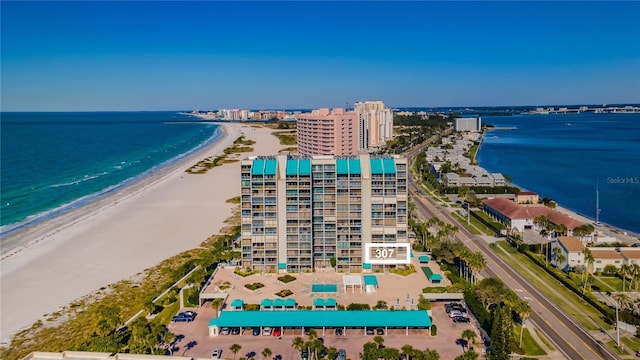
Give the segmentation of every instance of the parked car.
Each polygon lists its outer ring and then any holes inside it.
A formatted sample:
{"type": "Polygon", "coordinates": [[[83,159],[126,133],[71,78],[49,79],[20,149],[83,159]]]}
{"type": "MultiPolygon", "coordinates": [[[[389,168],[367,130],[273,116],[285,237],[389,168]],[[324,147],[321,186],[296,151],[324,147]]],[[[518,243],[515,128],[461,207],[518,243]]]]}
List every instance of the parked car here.
{"type": "Polygon", "coordinates": [[[449,312],[449,317],[452,318],[456,316],[461,316],[465,315],[461,312],[457,310],[451,310],[453,311],[449,312]]]}
{"type": "Polygon", "coordinates": [[[221,359],[222,354],[222,350],[217,348],[212,350],[212,359],[217,360],[217,359],[221,359]]]}
{"type": "Polygon", "coordinates": [[[366,335],[374,335],[374,329],[372,328],[367,328],[366,331],[366,335]]]}
{"type": "Polygon", "coordinates": [[[336,328],[335,331],[335,335],[338,336],[342,336],[343,334],[343,329],[341,328],[336,328]]]}
{"type": "Polygon", "coordinates": [[[173,317],[172,320],[172,321],[177,322],[189,322],[193,321],[194,317],[186,314],[184,313],[179,313],[179,314],[173,317]]]}
{"type": "Polygon", "coordinates": [[[377,328],[376,331],[377,335],[384,335],[384,333],[385,333],[383,328],[377,328]]]}
{"type": "Polygon", "coordinates": [[[274,328],[272,332],[272,335],[275,337],[279,337],[283,334],[282,333],[280,328],[274,328]]]}
{"type": "Polygon", "coordinates": [[[337,360],[346,360],[347,358],[346,350],[344,349],[339,349],[338,352],[336,359],[337,360]]]}
{"type": "Polygon", "coordinates": [[[234,335],[239,335],[240,333],[240,328],[238,327],[235,327],[231,328],[231,334],[234,335]]]}
{"type": "Polygon", "coordinates": [[[260,334],[260,329],[259,327],[256,327],[252,328],[252,335],[255,336],[259,336],[260,334]]]}
{"type": "Polygon", "coordinates": [[[222,327],[220,333],[222,335],[229,335],[230,333],[230,328],[228,327],[222,327]]]}
{"type": "Polygon", "coordinates": [[[300,353],[301,360],[309,360],[309,354],[308,349],[302,349],[300,353]]]}
{"type": "Polygon", "coordinates": [[[470,321],[471,320],[467,317],[463,316],[454,316],[453,318],[453,322],[458,323],[469,323],[470,321]]]}
{"type": "Polygon", "coordinates": [[[256,356],[256,352],[252,351],[250,353],[249,351],[246,355],[245,353],[245,357],[249,359],[250,358],[254,358],[256,356]]]}
{"type": "Polygon", "coordinates": [[[193,318],[194,320],[197,315],[197,313],[192,311],[185,311],[181,313],[184,314],[193,318]]]}
{"type": "Polygon", "coordinates": [[[270,327],[264,327],[262,331],[262,335],[265,336],[270,336],[272,332],[272,328],[270,327]]]}

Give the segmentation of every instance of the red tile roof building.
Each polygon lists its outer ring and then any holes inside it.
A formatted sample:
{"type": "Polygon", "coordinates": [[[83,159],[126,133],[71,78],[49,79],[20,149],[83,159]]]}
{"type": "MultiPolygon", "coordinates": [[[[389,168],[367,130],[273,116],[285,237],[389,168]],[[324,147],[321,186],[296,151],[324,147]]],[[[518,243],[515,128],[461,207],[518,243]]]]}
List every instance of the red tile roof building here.
{"type": "Polygon", "coordinates": [[[483,201],[483,211],[498,221],[508,225],[511,228],[515,228],[522,233],[526,229],[533,229],[537,228],[533,221],[535,217],[543,215],[554,225],[558,225],[562,224],[566,226],[570,233],[575,227],[583,225],[581,222],[566,215],[543,205],[521,205],[505,198],[496,198],[483,201]]]}

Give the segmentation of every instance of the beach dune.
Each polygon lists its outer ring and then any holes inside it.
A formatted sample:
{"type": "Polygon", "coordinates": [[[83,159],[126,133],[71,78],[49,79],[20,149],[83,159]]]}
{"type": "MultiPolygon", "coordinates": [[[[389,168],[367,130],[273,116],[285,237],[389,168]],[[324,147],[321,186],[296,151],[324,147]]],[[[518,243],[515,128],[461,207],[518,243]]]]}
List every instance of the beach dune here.
{"type": "Polygon", "coordinates": [[[106,198],[17,234],[12,243],[20,243],[19,247],[3,251],[3,258],[0,263],[1,317],[0,340],[7,343],[13,334],[77,299],[112,283],[128,278],[182,251],[196,247],[204,240],[224,227],[223,221],[230,216],[232,207],[226,200],[240,194],[239,174],[240,168],[239,162],[225,164],[210,170],[204,174],[188,174],[183,171],[205,157],[219,155],[240,135],[257,142],[252,153],[242,153],[240,157],[255,154],[276,154],[282,147],[269,128],[258,128],[235,123],[222,125],[223,138],[211,146],[170,168],[163,169],[106,198]]]}

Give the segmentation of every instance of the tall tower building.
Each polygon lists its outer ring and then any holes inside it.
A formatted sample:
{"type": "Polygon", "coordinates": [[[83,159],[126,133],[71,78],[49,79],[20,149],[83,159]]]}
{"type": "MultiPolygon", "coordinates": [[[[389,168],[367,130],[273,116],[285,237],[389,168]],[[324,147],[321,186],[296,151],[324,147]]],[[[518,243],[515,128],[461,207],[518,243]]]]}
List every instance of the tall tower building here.
{"type": "Polygon", "coordinates": [[[357,115],[353,112],[349,112],[342,108],[338,108],[332,109],[324,108],[315,110],[311,113],[301,114],[297,115],[298,152],[302,155],[355,155],[358,150],[358,128],[357,115]]]}
{"type": "Polygon", "coordinates": [[[358,116],[359,142],[359,149],[368,149],[383,146],[385,142],[393,137],[393,111],[385,107],[384,102],[380,101],[366,101],[364,102],[356,102],[354,105],[354,111],[358,116]]]}
{"type": "Polygon", "coordinates": [[[337,270],[349,271],[376,270],[388,265],[367,263],[367,244],[384,244],[398,252],[395,256],[408,258],[407,222],[408,218],[407,197],[407,158],[397,155],[382,157],[371,157],[364,152],[357,156],[347,157],[324,156],[294,157],[285,154],[272,157],[249,157],[241,161],[241,213],[242,223],[241,240],[242,266],[268,271],[308,271],[315,268],[330,267],[333,259],[337,270]],[[395,244],[403,244],[407,247],[394,248],[395,244]]]}

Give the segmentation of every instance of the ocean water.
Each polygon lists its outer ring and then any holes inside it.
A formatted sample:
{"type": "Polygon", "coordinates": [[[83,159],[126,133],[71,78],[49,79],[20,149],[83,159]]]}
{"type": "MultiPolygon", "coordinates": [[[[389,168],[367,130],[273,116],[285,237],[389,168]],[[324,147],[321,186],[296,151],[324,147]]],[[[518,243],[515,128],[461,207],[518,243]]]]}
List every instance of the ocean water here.
{"type": "Polygon", "coordinates": [[[196,122],[193,117],[173,112],[113,112],[61,113],[5,113],[0,116],[0,182],[0,226],[0,232],[5,234],[18,228],[24,227],[79,206],[118,189],[147,174],[184,157],[219,138],[218,125],[196,122]]]}
{"type": "Polygon", "coordinates": [[[554,199],[562,206],[593,219],[596,219],[596,190],[599,194],[600,222],[640,234],[640,136],[640,114],[605,114],[583,113],[577,114],[520,115],[508,117],[482,117],[483,122],[500,127],[515,127],[515,130],[494,130],[486,132],[485,139],[477,156],[479,164],[490,172],[501,172],[511,177],[516,185],[554,199]]]}

